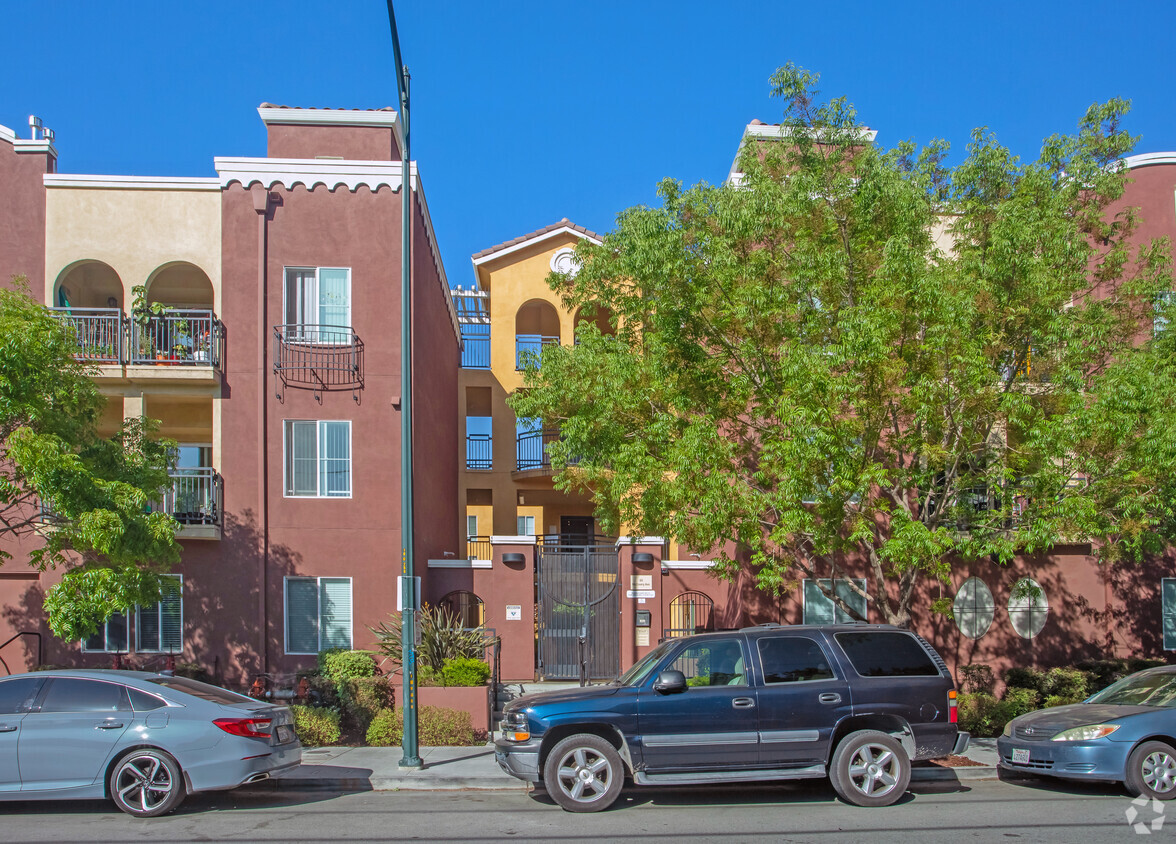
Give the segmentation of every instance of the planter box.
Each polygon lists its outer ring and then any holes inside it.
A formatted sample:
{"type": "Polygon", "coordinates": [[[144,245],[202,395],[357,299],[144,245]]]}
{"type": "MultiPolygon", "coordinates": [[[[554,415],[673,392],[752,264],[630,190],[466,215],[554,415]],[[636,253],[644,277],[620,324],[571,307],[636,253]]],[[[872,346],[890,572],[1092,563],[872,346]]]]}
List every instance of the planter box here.
{"type": "Polygon", "coordinates": [[[465,687],[420,686],[418,690],[418,705],[429,705],[470,712],[472,725],[475,730],[489,731],[488,686],[465,687]]]}

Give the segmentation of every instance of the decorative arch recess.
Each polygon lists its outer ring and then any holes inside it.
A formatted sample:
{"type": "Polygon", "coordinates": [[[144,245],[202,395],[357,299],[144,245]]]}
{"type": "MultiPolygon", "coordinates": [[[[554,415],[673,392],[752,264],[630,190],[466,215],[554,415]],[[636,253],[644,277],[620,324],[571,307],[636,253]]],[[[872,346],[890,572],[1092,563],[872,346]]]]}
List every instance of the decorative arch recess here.
{"type": "Polygon", "coordinates": [[[438,602],[439,607],[453,614],[464,628],[477,628],[483,626],[485,622],[485,612],[483,600],[473,592],[466,590],[456,590],[446,594],[438,602]]]}
{"type": "Polygon", "coordinates": [[[971,577],[960,586],[953,604],[953,613],[961,634],[970,639],[978,639],[988,631],[994,619],[995,605],[991,591],[983,581],[976,577],[971,577]]]}
{"type": "Polygon", "coordinates": [[[713,600],[704,593],[696,591],[688,591],[680,594],[671,600],[669,608],[669,625],[666,636],[674,637],[685,636],[714,629],[713,620],[713,600]]]}
{"type": "Polygon", "coordinates": [[[49,303],[51,307],[77,309],[102,309],[110,307],[122,307],[124,297],[122,280],[116,271],[107,263],[94,259],[85,259],[65,267],[58,276],[53,289],[53,301],[49,303]],[[112,297],[116,301],[113,306],[108,303],[112,297]]]}

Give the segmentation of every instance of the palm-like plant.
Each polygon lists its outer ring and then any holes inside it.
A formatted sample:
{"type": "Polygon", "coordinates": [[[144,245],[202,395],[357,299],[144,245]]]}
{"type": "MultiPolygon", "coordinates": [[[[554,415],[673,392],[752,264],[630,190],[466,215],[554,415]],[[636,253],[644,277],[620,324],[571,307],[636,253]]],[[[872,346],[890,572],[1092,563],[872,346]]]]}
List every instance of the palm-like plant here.
{"type": "MultiPolygon", "coordinates": [[[[463,657],[484,660],[486,650],[494,641],[483,626],[472,628],[464,627],[457,613],[444,607],[435,607],[425,604],[417,616],[419,631],[419,644],[416,649],[418,668],[426,669],[439,674],[446,660],[463,657]]],[[[379,641],[378,649],[386,661],[402,666],[403,655],[402,634],[402,614],[390,613],[388,619],[377,626],[369,628],[379,641]]]]}

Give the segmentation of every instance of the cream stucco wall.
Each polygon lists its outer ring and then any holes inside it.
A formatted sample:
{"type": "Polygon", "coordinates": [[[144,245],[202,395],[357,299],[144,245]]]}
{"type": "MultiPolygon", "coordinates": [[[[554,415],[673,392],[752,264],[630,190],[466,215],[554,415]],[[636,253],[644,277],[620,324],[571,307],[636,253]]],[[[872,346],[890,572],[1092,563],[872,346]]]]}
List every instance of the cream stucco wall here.
{"type": "Polygon", "coordinates": [[[169,263],[186,262],[195,265],[208,276],[214,291],[214,311],[221,312],[221,198],[218,186],[207,190],[149,189],[134,187],[72,187],[48,185],[46,193],[46,250],[45,301],[53,304],[56,285],[65,272],[82,261],[97,260],[109,265],[118,274],[123,288],[122,307],[129,309],[134,285],[146,284],[156,271],[169,263]]]}

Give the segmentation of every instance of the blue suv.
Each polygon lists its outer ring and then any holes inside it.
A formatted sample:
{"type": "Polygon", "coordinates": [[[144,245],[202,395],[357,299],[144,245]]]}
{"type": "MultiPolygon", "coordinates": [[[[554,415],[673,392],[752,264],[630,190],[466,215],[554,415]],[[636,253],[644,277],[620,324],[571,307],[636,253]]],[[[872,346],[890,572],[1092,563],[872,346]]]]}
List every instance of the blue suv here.
{"type": "Polygon", "coordinates": [[[889,806],[907,790],[911,761],[963,752],[970,737],[956,726],[956,691],[947,665],[927,642],[913,633],[890,626],[854,624],[816,627],[771,625],[664,641],[614,682],[606,685],[525,695],[507,705],[495,751],[498,764],[509,774],[541,785],[568,812],[593,812],[608,808],[619,795],[627,775],[638,785],[729,783],[828,777],[837,793],[849,803],[862,806],[889,806]]]}

